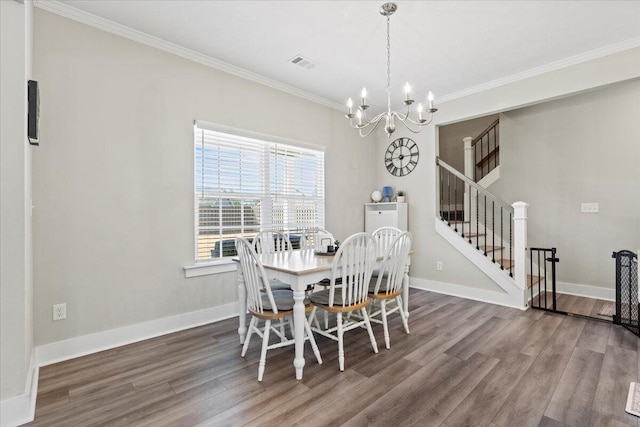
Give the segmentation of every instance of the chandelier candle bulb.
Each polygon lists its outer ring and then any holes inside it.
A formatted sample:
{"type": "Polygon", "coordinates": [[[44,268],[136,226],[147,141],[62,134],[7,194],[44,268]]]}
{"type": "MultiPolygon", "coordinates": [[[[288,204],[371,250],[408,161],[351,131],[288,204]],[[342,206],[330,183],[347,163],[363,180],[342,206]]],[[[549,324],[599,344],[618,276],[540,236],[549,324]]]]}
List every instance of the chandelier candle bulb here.
{"type": "Polygon", "coordinates": [[[357,115],[358,121],[358,125],[362,125],[362,114],[361,110],[357,110],[356,117],[357,115]]]}
{"type": "Polygon", "coordinates": [[[351,98],[348,98],[347,104],[348,108],[348,115],[352,115],[353,114],[352,112],[353,102],[351,98]]]}
{"type": "Polygon", "coordinates": [[[366,88],[363,87],[361,94],[361,106],[366,106],[366,99],[367,93],[366,88]]]}
{"type": "Polygon", "coordinates": [[[406,100],[409,100],[410,98],[410,92],[411,88],[408,82],[405,84],[405,88],[406,100]]]}
{"type": "Polygon", "coordinates": [[[434,97],[432,92],[430,90],[428,93],[429,108],[432,109],[434,108],[433,103],[433,101],[434,97]]]}
{"type": "Polygon", "coordinates": [[[423,107],[421,103],[418,104],[419,121],[422,122],[423,120],[422,113],[423,107]]]}

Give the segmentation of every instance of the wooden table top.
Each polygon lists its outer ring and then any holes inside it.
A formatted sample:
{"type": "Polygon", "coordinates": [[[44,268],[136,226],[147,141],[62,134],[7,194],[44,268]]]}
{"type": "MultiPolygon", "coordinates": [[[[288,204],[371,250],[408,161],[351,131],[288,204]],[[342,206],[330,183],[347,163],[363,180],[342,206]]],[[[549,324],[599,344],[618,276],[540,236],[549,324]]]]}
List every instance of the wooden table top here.
{"type": "MultiPolygon", "coordinates": [[[[333,256],[317,255],[313,249],[300,249],[290,251],[259,255],[265,269],[279,271],[295,275],[303,275],[323,271],[330,271],[334,258],[333,256]]],[[[233,261],[239,261],[238,257],[234,257],[233,261]]],[[[381,255],[378,260],[382,259],[381,255]]],[[[413,249],[410,253],[413,254],[413,249]]]]}
{"type": "MultiPolygon", "coordinates": [[[[331,269],[332,263],[335,257],[331,256],[316,255],[313,249],[299,249],[297,250],[279,252],[272,254],[261,254],[259,256],[264,268],[283,272],[296,275],[303,275],[321,271],[327,271],[331,269]]],[[[234,257],[233,261],[239,261],[238,257],[234,257]]]]}

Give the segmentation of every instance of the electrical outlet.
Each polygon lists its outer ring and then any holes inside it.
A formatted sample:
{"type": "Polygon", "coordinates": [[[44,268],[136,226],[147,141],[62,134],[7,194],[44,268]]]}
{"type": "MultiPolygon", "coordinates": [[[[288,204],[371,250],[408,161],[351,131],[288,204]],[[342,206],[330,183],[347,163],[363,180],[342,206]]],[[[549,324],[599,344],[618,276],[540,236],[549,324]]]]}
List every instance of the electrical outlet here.
{"type": "Polygon", "coordinates": [[[581,213],[598,213],[599,211],[599,203],[595,202],[596,203],[581,203],[581,213]]]}
{"type": "Polygon", "coordinates": [[[66,303],[61,303],[63,304],[57,304],[53,305],[53,319],[54,321],[66,319],[66,303]]]}
{"type": "Polygon", "coordinates": [[[436,269],[439,271],[442,271],[443,269],[443,262],[441,261],[437,261],[436,265],[436,269]]]}

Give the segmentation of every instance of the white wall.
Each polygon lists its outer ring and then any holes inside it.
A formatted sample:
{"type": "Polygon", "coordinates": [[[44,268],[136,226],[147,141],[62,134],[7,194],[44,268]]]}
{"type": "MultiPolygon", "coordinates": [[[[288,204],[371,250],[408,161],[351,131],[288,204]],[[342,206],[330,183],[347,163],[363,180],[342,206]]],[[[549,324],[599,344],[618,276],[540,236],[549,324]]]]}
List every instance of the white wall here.
{"type": "Polygon", "coordinates": [[[32,6],[28,1],[25,5],[14,1],[0,1],[0,62],[2,69],[0,76],[1,95],[0,100],[0,316],[0,399],[4,400],[25,393],[33,343],[32,332],[32,284],[30,207],[31,199],[31,151],[26,136],[26,88],[31,69],[31,20],[32,6]]]}
{"type": "Polygon", "coordinates": [[[34,72],[42,87],[42,145],[34,156],[35,320],[36,344],[43,344],[237,301],[235,274],[230,273],[185,279],[182,267],[194,263],[193,194],[193,119],[197,119],[326,146],[326,226],[340,239],[363,229],[363,203],[367,201],[374,175],[371,146],[360,140],[345,123],[342,113],[49,13],[38,9],[35,14],[34,72]],[[67,302],[67,321],[51,321],[51,305],[67,302]]]}
{"type": "Polygon", "coordinates": [[[592,92],[501,114],[501,177],[489,190],[504,200],[525,199],[529,204],[529,247],[557,247],[560,260],[557,270],[558,281],[579,284],[615,288],[615,272],[611,252],[626,249],[635,250],[640,240],[640,119],[640,79],[611,86],[592,92]],[[580,207],[581,202],[599,202],[599,214],[581,214],[580,207]]]}
{"type": "MultiPolygon", "coordinates": [[[[410,136],[419,144],[421,155],[419,164],[409,176],[401,178],[392,177],[386,170],[383,164],[384,151],[390,142],[382,131],[375,136],[377,150],[375,159],[377,188],[387,185],[406,190],[409,204],[409,228],[414,236],[414,253],[411,274],[415,279],[437,281],[461,285],[471,288],[499,290],[496,286],[473,265],[459,254],[442,238],[435,232],[436,202],[436,171],[435,162],[437,139],[437,127],[545,102],[614,83],[640,77],[640,47],[628,50],[487,90],[441,104],[433,124],[416,135],[396,131],[393,137],[410,136]],[[435,267],[438,259],[444,262],[444,271],[437,271],[435,267]]],[[[592,111],[589,120],[598,120],[599,112],[592,111]]]]}

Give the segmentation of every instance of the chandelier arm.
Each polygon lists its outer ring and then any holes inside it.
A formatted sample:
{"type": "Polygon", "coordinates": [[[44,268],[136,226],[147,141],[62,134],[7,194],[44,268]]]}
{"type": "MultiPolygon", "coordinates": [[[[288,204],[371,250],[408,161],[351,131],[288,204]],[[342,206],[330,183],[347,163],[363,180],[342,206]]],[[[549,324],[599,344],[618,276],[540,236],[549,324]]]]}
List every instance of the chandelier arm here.
{"type": "Polygon", "coordinates": [[[386,114],[385,112],[384,112],[377,115],[373,118],[370,120],[365,120],[363,124],[361,125],[355,124],[353,123],[353,119],[354,118],[350,119],[350,126],[355,129],[363,129],[368,127],[373,124],[377,125],[386,114]]]}
{"type": "MultiPolygon", "coordinates": [[[[425,126],[431,123],[433,119],[433,114],[431,113],[430,112],[429,119],[422,121],[424,122],[416,121],[408,117],[407,116],[406,120],[407,121],[413,124],[420,126],[425,126]]],[[[400,120],[404,123],[405,121],[405,120],[400,120]]]]}
{"type": "Polygon", "coordinates": [[[405,115],[396,112],[392,112],[392,116],[393,115],[398,118],[398,120],[405,124],[406,127],[406,122],[408,122],[418,126],[425,126],[431,123],[433,119],[434,114],[431,112],[427,113],[429,114],[429,118],[427,120],[419,121],[414,120],[410,118],[409,112],[405,115]]]}
{"type": "Polygon", "coordinates": [[[398,118],[399,121],[411,132],[416,134],[420,132],[422,127],[427,125],[432,121],[433,115],[432,112],[429,119],[423,123],[417,122],[413,120],[407,116],[403,116],[403,115],[393,111],[392,115],[398,118]],[[414,130],[410,125],[418,126],[418,130],[414,130]]]}
{"type": "Polygon", "coordinates": [[[368,132],[364,133],[362,132],[363,128],[359,128],[359,134],[361,137],[365,137],[371,134],[378,126],[381,121],[379,119],[374,125],[368,132]]]}

